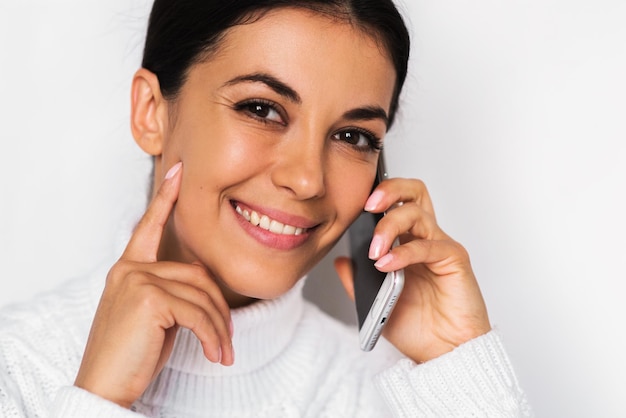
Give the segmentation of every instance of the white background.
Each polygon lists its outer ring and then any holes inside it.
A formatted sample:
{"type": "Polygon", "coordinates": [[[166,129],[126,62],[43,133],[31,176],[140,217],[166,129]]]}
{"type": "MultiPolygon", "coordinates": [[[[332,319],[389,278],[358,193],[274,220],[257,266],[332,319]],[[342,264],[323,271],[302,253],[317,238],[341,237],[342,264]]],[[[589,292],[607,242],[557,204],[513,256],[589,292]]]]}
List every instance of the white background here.
{"type": "MultiPolygon", "coordinates": [[[[441,225],[469,250],[495,325],[500,329],[519,376],[539,417],[601,417],[626,416],[623,397],[626,392],[624,273],[626,237],[626,1],[612,0],[413,1],[405,0],[414,46],[410,74],[400,117],[387,145],[392,175],[425,179],[433,197],[441,225]]],[[[21,301],[70,277],[80,276],[111,252],[113,243],[124,238],[118,233],[142,207],[149,163],[133,142],[128,129],[128,94],[130,78],[139,64],[149,0],[112,0],[18,1],[0,0],[0,305],[21,301]]],[[[337,282],[325,263],[310,282],[324,288],[337,282]]],[[[336,309],[347,308],[342,298],[336,309]]]]}

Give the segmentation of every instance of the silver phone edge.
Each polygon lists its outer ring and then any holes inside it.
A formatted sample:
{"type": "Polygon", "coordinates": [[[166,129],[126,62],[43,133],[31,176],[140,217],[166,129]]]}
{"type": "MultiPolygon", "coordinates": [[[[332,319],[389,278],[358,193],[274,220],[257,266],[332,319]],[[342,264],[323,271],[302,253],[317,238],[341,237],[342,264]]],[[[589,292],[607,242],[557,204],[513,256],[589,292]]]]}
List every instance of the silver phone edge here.
{"type": "Polygon", "coordinates": [[[399,270],[390,272],[386,275],[385,280],[381,286],[377,295],[377,299],[382,297],[383,303],[376,306],[378,312],[374,312],[374,309],[370,308],[363,326],[359,331],[360,348],[364,351],[371,351],[376,344],[381,334],[387,319],[392,312],[400,295],[404,285],[404,270],[399,270]],[[386,281],[391,281],[390,287],[385,286],[386,281]]]}

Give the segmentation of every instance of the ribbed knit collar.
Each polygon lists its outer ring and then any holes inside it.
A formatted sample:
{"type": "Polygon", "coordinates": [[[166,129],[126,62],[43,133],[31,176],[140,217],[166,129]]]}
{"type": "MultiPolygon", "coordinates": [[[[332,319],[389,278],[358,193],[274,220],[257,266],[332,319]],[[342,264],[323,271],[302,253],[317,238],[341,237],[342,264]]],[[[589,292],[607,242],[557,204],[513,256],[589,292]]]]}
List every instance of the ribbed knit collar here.
{"type": "Polygon", "coordinates": [[[231,314],[234,326],[233,346],[235,353],[235,362],[233,366],[228,367],[210,362],[204,355],[199,341],[192,332],[186,329],[179,330],[173,351],[166,367],[185,373],[202,376],[231,376],[245,374],[263,367],[277,357],[290,343],[303,312],[304,303],[302,292],[305,279],[301,279],[289,292],[276,299],[259,301],[245,307],[232,310],[231,314]]]}

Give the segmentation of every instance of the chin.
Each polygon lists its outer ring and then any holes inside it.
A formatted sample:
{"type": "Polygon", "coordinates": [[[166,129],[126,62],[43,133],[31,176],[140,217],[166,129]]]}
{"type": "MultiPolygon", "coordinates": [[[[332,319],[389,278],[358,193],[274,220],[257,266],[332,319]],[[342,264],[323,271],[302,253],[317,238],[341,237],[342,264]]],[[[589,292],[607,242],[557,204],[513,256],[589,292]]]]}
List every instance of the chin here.
{"type": "Polygon", "coordinates": [[[291,289],[298,281],[304,277],[306,273],[292,272],[271,270],[258,268],[254,268],[247,269],[240,269],[235,275],[231,270],[230,274],[219,275],[220,280],[225,287],[236,294],[246,297],[256,299],[274,299],[280,297],[291,289]]]}

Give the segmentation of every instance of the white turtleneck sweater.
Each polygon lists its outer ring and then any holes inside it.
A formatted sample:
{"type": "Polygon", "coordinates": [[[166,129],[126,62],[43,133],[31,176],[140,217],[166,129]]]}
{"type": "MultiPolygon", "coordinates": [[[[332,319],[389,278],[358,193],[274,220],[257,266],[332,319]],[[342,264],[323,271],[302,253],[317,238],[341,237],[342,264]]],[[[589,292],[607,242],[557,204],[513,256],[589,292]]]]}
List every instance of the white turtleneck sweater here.
{"type": "Polygon", "coordinates": [[[205,359],[197,339],[187,330],[179,330],[173,354],[162,372],[129,411],[72,385],[79,366],[91,323],[104,284],[105,270],[86,278],[71,282],[54,292],[42,296],[27,304],[7,307],[0,311],[0,417],[126,418],[141,417],[349,417],[489,416],[498,417],[529,416],[531,412],[497,334],[492,332],[469,342],[444,356],[420,365],[404,358],[383,339],[371,353],[360,352],[356,330],[330,317],[302,298],[302,281],[286,294],[276,300],[264,301],[233,311],[235,364],[229,367],[214,364],[205,359]]]}

